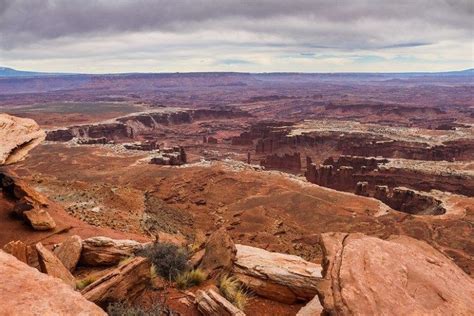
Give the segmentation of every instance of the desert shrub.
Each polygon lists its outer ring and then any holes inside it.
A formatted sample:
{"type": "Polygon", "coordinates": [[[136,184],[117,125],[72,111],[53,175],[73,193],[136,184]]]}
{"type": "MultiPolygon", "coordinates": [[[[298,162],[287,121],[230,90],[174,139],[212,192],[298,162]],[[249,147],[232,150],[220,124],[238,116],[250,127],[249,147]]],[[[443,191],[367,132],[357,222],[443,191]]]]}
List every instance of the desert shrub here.
{"type": "Polygon", "coordinates": [[[83,289],[97,280],[97,277],[93,276],[89,276],[85,278],[80,280],[76,281],[76,287],[78,290],[82,290],[83,289]]]}
{"type": "Polygon", "coordinates": [[[125,303],[116,302],[108,305],[107,310],[107,314],[110,316],[160,316],[167,312],[169,312],[162,305],[158,304],[149,309],[145,309],[141,307],[135,306],[130,305],[125,303]]]}
{"type": "Polygon", "coordinates": [[[184,289],[201,284],[202,282],[206,280],[207,276],[201,269],[192,269],[194,270],[186,271],[178,275],[175,280],[176,284],[179,289],[184,289]]]}
{"type": "Polygon", "coordinates": [[[235,306],[241,310],[244,310],[249,298],[249,294],[238,280],[234,277],[228,275],[220,277],[218,285],[219,289],[224,297],[235,306]]]}
{"type": "Polygon", "coordinates": [[[139,255],[149,258],[153,265],[157,274],[167,279],[171,280],[175,280],[176,277],[187,269],[187,256],[186,251],[180,248],[175,245],[167,243],[154,243],[141,251],[139,255]]]}

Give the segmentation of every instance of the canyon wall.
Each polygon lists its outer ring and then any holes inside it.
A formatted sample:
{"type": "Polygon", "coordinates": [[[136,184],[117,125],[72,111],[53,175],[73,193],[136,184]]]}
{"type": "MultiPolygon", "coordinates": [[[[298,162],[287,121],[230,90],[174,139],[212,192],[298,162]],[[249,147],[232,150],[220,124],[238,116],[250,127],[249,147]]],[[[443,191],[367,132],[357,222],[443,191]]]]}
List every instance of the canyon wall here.
{"type": "Polygon", "coordinates": [[[92,124],[73,126],[66,129],[51,130],[47,132],[46,140],[50,141],[65,142],[72,140],[74,138],[100,138],[104,137],[108,140],[119,140],[132,139],[139,135],[145,135],[160,127],[181,124],[190,124],[196,121],[210,119],[227,119],[251,116],[248,112],[236,110],[218,109],[199,109],[197,110],[186,110],[162,111],[139,113],[129,115],[117,118],[113,121],[96,124],[92,124]]]}
{"type": "Polygon", "coordinates": [[[275,154],[266,156],[266,159],[261,160],[260,165],[263,166],[267,169],[273,169],[286,171],[301,172],[301,157],[300,153],[294,153],[292,154],[285,154],[281,155],[275,154]]]}

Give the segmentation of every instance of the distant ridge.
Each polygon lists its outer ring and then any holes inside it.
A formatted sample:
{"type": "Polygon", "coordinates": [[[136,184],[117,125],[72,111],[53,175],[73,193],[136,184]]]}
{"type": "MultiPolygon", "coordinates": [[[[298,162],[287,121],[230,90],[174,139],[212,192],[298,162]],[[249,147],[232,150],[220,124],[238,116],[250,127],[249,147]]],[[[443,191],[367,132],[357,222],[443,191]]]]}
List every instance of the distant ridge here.
{"type": "Polygon", "coordinates": [[[114,76],[127,75],[143,75],[166,74],[245,74],[268,75],[276,74],[277,75],[291,74],[312,75],[310,74],[319,75],[330,75],[334,76],[355,75],[372,75],[376,76],[378,75],[382,76],[386,75],[399,76],[472,76],[474,73],[474,68],[456,71],[436,72],[324,72],[304,73],[296,72],[271,72],[257,73],[235,72],[218,72],[220,71],[212,72],[190,72],[170,73],[172,72],[164,73],[142,73],[138,72],[130,73],[99,74],[71,73],[57,73],[41,72],[17,70],[9,67],[0,67],[0,78],[31,77],[60,76],[80,75],[95,76],[110,75],[114,76]]]}
{"type": "Polygon", "coordinates": [[[47,76],[68,75],[65,73],[50,73],[42,72],[24,71],[16,70],[12,68],[4,67],[0,67],[0,78],[5,77],[11,78],[14,77],[34,77],[47,76]]]}

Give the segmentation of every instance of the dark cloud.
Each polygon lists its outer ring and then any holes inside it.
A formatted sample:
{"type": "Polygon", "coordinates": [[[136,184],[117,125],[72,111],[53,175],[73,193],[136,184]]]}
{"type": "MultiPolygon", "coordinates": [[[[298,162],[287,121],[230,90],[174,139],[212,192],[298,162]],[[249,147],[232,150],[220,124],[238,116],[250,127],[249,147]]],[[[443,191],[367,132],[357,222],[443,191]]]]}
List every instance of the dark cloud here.
{"type": "Polygon", "coordinates": [[[200,30],[223,31],[231,32],[239,30],[261,35],[277,37],[283,46],[293,43],[304,46],[355,48],[394,47],[415,46],[410,43],[423,44],[436,40],[442,40],[443,34],[461,36],[472,33],[473,23],[474,0],[401,0],[395,1],[355,0],[351,1],[289,0],[128,0],[0,0],[0,46],[4,48],[12,48],[45,40],[61,38],[81,39],[91,35],[105,36],[127,32],[159,31],[177,33],[184,33],[200,30]],[[397,23],[403,29],[411,29],[413,34],[404,39],[398,34],[397,23]]]}

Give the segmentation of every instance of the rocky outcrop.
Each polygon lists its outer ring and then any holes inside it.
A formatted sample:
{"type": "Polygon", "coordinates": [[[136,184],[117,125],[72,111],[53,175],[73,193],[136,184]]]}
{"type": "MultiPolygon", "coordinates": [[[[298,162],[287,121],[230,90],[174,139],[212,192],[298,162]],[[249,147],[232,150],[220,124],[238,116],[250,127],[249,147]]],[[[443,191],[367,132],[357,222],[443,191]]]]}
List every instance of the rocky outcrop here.
{"type": "Polygon", "coordinates": [[[234,267],[234,273],[240,282],[257,294],[270,299],[290,304],[300,300],[307,301],[313,298],[317,293],[317,287],[322,277],[321,274],[322,269],[320,265],[306,261],[300,257],[286,254],[270,252],[266,250],[238,244],[236,246],[237,250],[236,261],[234,267]]]}
{"type": "Polygon", "coordinates": [[[172,166],[185,164],[187,162],[187,158],[186,153],[184,148],[180,146],[175,146],[171,148],[164,148],[155,156],[150,160],[150,164],[165,165],[172,165],[172,166]]]}
{"type": "Polygon", "coordinates": [[[81,255],[82,249],[82,240],[79,236],[75,235],[67,238],[56,248],[54,249],[54,253],[57,257],[69,271],[74,271],[79,260],[81,255]]]}
{"type": "Polygon", "coordinates": [[[324,254],[324,280],[318,286],[325,312],[336,315],[471,315],[474,304],[474,281],[449,259],[426,243],[404,236],[395,236],[386,241],[361,234],[328,233],[321,236],[321,244],[324,254]]]}
{"type": "Polygon", "coordinates": [[[44,140],[45,134],[33,120],[24,118],[20,118],[1,113],[0,116],[0,165],[5,165],[14,163],[23,159],[28,153],[32,149],[44,140]]]}
{"type": "Polygon", "coordinates": [[[368,182],[362,181],[358,182],[357,181],[355,193],[357,195],[365,196],[369,196],[368,187],[368,182]]]}
{"type": "Polygon", "coordinates": [[[212,233],[206,244],[204,254],[200,262],[199,267],[209,275],[214,276],[221,273],[227,273],[231,271],[235,260],[237,250],[231,237],[227,234],[226,229],[222,228],[212,233]]]}
{"type": "Polygon", "coordinates": [[[47,210],[49,203],[48,199],[19,179],[3,173],[0,173],[0,187],[2,190],[5,198],[12,200],[15,204],[12,211],[18,216],[23,218],[36,230],[50,230],[56,228],[56,223],[50,215],[47,210]]]}
{"type": "Polygon", "coordinates": [[[140,257],[136,257],[125,263],[84,288],[81,292],[85,298],[101,306],[107,306],[108,303],[116,301],[125,301],[132,302],[146,287],[150,280],[150,263],[148,259],[140,257]]]}
{"type": "Polygon", "coordinates": [[[159,149],[159,145],[157,141],[146,141],[142,142],[137,142],[129,144],[125,144],[123,145],[125,149],[131,150],[150,151],[157,150],[159,149]]]}
{"type": "Polygon", "coordinates": [[[44,274],[20,261],[10,255],[0,251],[0,289],[0,295],[2,302],[0,305],[0,315],[50,315],[53,313],[59,315],[89,315],[93,316],[106,315],[106,313],[96,305],[86,300],[80,293],[76,292],[62,281],[44,274]]]}
{"type": "Polygon", "coordinates": [[[146,244],[144,244],[131,240],[115,240],[107,237],[99,236],[97,237],[93,237],[83,240],[82,245],[82,250],[80,260],[80,264],[88,266],[104,266],[117,264],[122,260],[130,257],[139,251],[143,249],[146,244]]]}
{"type": "Polygon", "coordinates": [[[287,171],[301,172],[301,158],[300,153],[294,153],[292,154],[285,154],[281,155],[275,154],[266,156],[266,158],[261,161],[260,165],[265,167],[267,169],[273,169],[287,171]]]}
{"type": "Polygon", "coordinates": [[[41,271],[49,275],[60,279],[73,288],[75,288],[75,278],[70,272],[54,254],[43,246],[40,242],[36,244],[36,249],[38,252],[39,263],[41,271]]]}
{"type": "Polygon", "coordinates": [[[202,290],[198,290],[195,301],[197,305],[198,310],[203,314],[201,315],[210,316],[218,315],[225,316],[244,316],[246,314],[233,305],[222,296],[212,289],[204,291],[202,290]]]}

